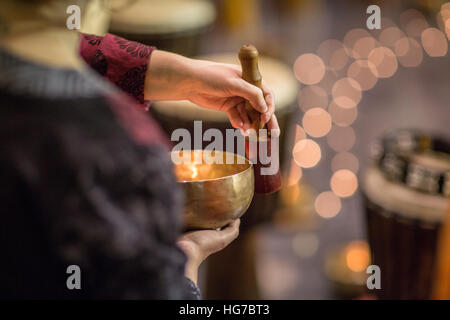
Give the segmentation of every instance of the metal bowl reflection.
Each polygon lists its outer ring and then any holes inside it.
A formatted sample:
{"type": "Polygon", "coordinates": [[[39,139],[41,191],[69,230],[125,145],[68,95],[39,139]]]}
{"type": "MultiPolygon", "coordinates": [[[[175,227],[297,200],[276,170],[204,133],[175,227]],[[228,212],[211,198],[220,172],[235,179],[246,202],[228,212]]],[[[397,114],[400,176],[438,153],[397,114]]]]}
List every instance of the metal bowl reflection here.
{"type": "Polygon", "coordinates": [[[195,150],[193,151],[172,151],[172,159],[175,165],[175,174],[179,183],[183,186],[185,192],[184,225],[185,229],[215,229],[223,227],[242,216],[248,208],[252,200],[254,192],[254,176],[252,164],[245,158],[236,154],[218,151],[195,150]]]}

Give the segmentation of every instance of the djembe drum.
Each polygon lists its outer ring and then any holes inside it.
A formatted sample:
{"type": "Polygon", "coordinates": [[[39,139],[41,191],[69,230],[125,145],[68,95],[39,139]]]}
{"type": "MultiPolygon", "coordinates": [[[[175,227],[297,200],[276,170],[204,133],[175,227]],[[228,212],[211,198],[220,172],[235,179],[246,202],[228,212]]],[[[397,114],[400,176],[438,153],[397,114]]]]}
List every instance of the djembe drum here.
{"type": "Polygon", "coordinates": [[[126,7],[114,11],[111,18],[111,23],[110,32],[116,34],[129,40],[135,41],[149,45],[155,46],[159,49],[177,53],[187,56],[192,56],[199,53],[198,47],[200,38],[214,22],[216,15],[215,7],[210,1],[204,0],[134,0],[126,7]]]}
{"type": "Polygon", "coordinates": [[[364,190],[368,227],[368,233],[372,256],[372,263],[379,266],[381,270],[381,290],[375,291],[381,299],[428,299],[432,297],[433,283],[435,283],[437,254],[439,235],[449,205],[450,185],[450,143],[440,138],[432,138],[428,135],[410,131],[402,131],[390,135],[374,145],[374,164],[365,172],[364,190]]]}
{"type": "MultiPolygon", "coordinates": [[[[256,280],[255,262],[256,258],[255,254],[256,238],[252,227],[262,222],[270,220],[277,206],[278,192],[268,195],[255,195],[251,204],[242,220],[239,240],[234,242],[224,250],[208,259],[207,284],[206,297],[214,299],[228,298],[232,299],[259,298],[256,280]]],[[[274,59],[266,57],[259,57],[259,67],[263,78],[273,90],[275,97],[275,110],[281,130],[280,143],[280,155],[282,156],[289,143],[287,133],[294,120],[294,114],[298,109],[295,104],[298,91],[298,85],[290,68],[284,64],[274,59]]],[[[193,135],[195,120],[201,120],[203,132],[210,128],[216,128],[224,132],[232,127],[225,113],[200,107],[188,101],[162,101],[153,103],[151,110],[155,117],[162,125],[165,130],[170,136],[175,129],[182,128],[188,129],[193,135]]],[[[239,64],[237,53],[231,54],[220,54],[198,57],[200,59],[226,63],[239,64]]],[[[283,164],[282,157],[279,162],[283,164]]]]}

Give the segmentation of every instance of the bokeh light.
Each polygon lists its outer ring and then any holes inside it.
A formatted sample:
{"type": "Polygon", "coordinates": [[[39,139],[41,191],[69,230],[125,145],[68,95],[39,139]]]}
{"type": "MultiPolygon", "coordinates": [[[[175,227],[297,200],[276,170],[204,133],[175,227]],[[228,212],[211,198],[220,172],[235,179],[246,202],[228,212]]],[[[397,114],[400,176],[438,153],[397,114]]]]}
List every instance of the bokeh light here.
{"type": "Polygon", "coordinates": [[[320,161],[321,157],[321,150],[319,145],[314,141],[310,139],[303,139],[296,143],[293,149],[293,159],[300,167],[305,168],[311,168],[315,166],[320,161]]]}
{"type": "Polygon", "coordinates": [[[309,232],[305,233],[302,232],[295,235],[292,240],[292,249],[296,255],[302,258],[306,258],[311,257],[318,251],[319,245],[319,239],[317,235],[313,233],[309,232]]]}
{"type": "Polygon", "coordinates": [[[316,84],[321,81],[325,73],[325,67],[324,63],[320,57],[311,53],[307,53],[309,54],[304,54],[298,57],[294,64],[294,72],[297,79],[302,83],[307,85],[311,85],[316,84]]]}
{"type": "Polygon", "coordinates": [[[398,64],[397,59],[395,55],[392,50],[386,47],[378,47],[373,50],[369,55],[368,60],[372,63],[368,66],[374,68],[371,72],[379,78],[388,78],[394,75],[398,68],[398,64]]]}
{"type": "Polygon", "coordinates": [[[284,257],[265,255],[262,256],[256,265],[256,270],[257,280],[261,287],[261,292],[263,292],[265,298],[270,299],[279,299],[295,289],[299,282],[301,284],[301,272],[299,272],[298,267],[293,263],[291,259],[284,257]]]}
{"type": "Polygon", "coordinates": [[[437,24],[440,30],[441,30],[448,36],[446,37],[450,39],[450,6],[446,6],[446,4],[444,4],[441,8],[441,9],[437,14],[436,18],[437,24]]]}
{"type": "Polygon", "coordinates": [[[353,49],[355,49],[355,45],[358,41],[359,40],[363,38],[371,38],[371,37],[370,33],[366,30],[361,28],[357,28],[351,30],[347,32],[344,38],[344,46],[348,55],[352,57],[357,59],[359,57],[359,53],[358,52],[353,49]]]}
{"type": "Polygon", "coordinates": [[[342,169],[334,172],[331,178],[330,183],[331,190],[338,196],[343,198],[352,196],[356,191],[358,187],[358,181],[356,175],[351,171],[347,169],[342,169]]]}
{"type": "Polygon", "coordinates": [[[430,57],[441,57],[446,55],[448,51],[448,42],[444,34],[439,30],[435,28],[429,28],[424,30],[421,36],[421,41],[425,51],[430,57]]]}
{"type": "Polygon", "coordinates": [[[442,5],[440,12],[440,14],[442,18],[444,26],[444,31],[445,31],[448,38],[450,39],[450,3],[446,3],[442,5]]]}
{"type": "Polygon", "coordinates": [[[326,135],[330,131],[332,124],[331,116],[327,111],[321,108],[311,108],[304,114],[302,122],[305,132],[309,135],[313,137],[322,137],[326,135]]]}
{"type": "Polygon", "coordinates": [[[450,19],[447,19],[445,22],[445,31],[448,39],[450,39],[450,19]]]}
{"type": "Polygon", "coordinates": [[[317,53],[323,60],[327,68],[336,71],[342,70],[347,64],[349,60],[349,57],[345,49],[343,43],[337,40],[331,39],[325,41],[321,43],[317,51],[317,53]]]}
{"type": "Polygon", "coordinates": [[[339,71],[333,71],[335,70],[328,69],[325,74],[324,77],[320,83],[321,88],[323,88],[327,93],[331,93],[332,89],[334,85],[342,76],[339,74],[343,73],[339,71]]]}
{"type": "Polygon", "coordinates": [[[340,211],[342,207],[341,199],[334,194],[334,193],[330,191],[326,191],[319,194],[316,198],[314,203],[314,207],[317,214],[322,217],[327,219],[335,217],[340,211]]]}
{"type": "Polygon", "coordinates": [[[420,18],[418,19],[414,19],[408,23],[405,29],[406,34],[411,37],[420,37],[423,31],[429,27],[428,22],[424,19],[420,18]]]}
{"type": "Polygon", "coordinates": [[[334,124],[338,126],[343,126],[343,127],[351,125],[356,119],[358,113],[357,108],[343,108],[338,105],[334,102],[331,102],[328,108],[328,111],[331,117],[334,124]]]}
{"type": "Polygon", "coordinates": [[[374,73],[375,67],[371,61],[365,60],[355,60],[349,67],[347,71],[347,76],[355,80],[360,84],[361,90],[366,91],[371,89],[374,87],[378,80],[377,76],[374,73]]]}
{"type": "Polygon", "coordinates": [[[308,86],[301,89],[298,99],[298,104],[301,110],[305,112],[312,108],[326,108],[329,100],[327,92],[323,88],[319,86],[314,85],[312,86],[308,86]]]}
{"type": "Polygon", "coordinates": [[[396,42],[395,49],[395,53],[397,57],[400,64],[405,67],[416,67],[422,63],[423,59],[423,51],[421,46],[418,41],[413,38],[409,37],[404,37],[396,42]]]}
{"type": "MultiPolygon", "coordinates": [[[[382,29],[370,33],[364,28],[353,29],[346,33],[343,42],[333,39],[322,41],[315,54],[303,54],[295,61],[294,70],[297,79],[308,87],[303,88],[298,100],[299,107],[304,113],[301,126],[297,129],[290,174],[288,180],[288,184],[295,184],[301,179],[302,169],[316,166],[322,157],[320,146],[313,139],[308,139],[307,135],[316,138],[326,136],[329,147],[337,153],[331,160],[331,169],[333,173],[330,182],[331,191],[322,192],[315,199],[314,206],[317,214],[325,218],[331,218],[337,215],[342,208],[341,198],[351,197],[358,190],[358,179],[356,175],[360,166],[358,158],[350,152],[356,141],[355,131],[350,125],[356,120],[358,113],[357,107],[362,98],[362,91],[373,89],[379,79],[392,77],[398,70],[399,64],[405,67],[417,67],[423,62],[423,50],[431,57],[444,57],[448,52],[447,36],[450,40],[450,2],[442,7],[437,17],[440,30],[436,28],[431,28],[423,14],[419,11],[414,9],[407,10],[400,15],[400,29],[389,19],[383,17],[382,29]],[[331,102],[328,96],[331,92],[331,102]]],[[[347,263],[350,269],[356,272],[364,271],[370,259],[366,242],[356,243],[347,254],[347,263]],[[362,243],[366,248],[358,247],[362,243]]],[[[304,245],[307,240],[298,234],[293,240],[293,248],[298,256],[305,257],[313,255],[316,249],[314,240],[310,241],[313,245],[304,245]]]]}
{"type": "Polygon", "coordinates": [[[392,19],[391,18],[382,16],[381,19],[381,25],[382,29],[390,27],[396,26],[392,19]]]}
{"type": "Polygon", "coordinates": [[[359,103],[362,97],[361,87],[359,83],[355,80],[351,78],[347,77],[339,80],[335,83],[332,89],[332,94],[334,102],[343,108],[352,108],[356,107],[359,103]]]}
{"type": "Polygon", "coordinates": [[[377,42],[374,38],[370,36],[371,37],[364,37],[357,40],[353,47],[353,58],[356,59],[367,59],[371,51],[377,46],[377,42]]]}
{"type": "Polygon", "coordinates": [[[334,173],[335,172],[339,170],[346,169],[351,171],[355,173],[357,173],[359,169],[359,161],[355,155],[349,152],[341,152],[336,154],[333,158],[331,162],[331,169],[334,173]]]}
{"type": "Polygon", "coordinates": [[[407,29],[409,24],[414,21],[423,20],[427,21],[426,20],[424,15],[419,11],[415,9],[408,9],[400,14],[400,26],[405,30],[407,29]]]}
{"type": "Polygon", "coordinates": [[[349,269],[355,272],[362,272],[366,270],[370,263],[370,252],[369,247],[367,243],[363,241],[353,241],[347,246],[346,251],[346,263],[349,269]]]}
{"type": "Polygon", "coordinates": [[[337,152],[349,151],[353,146],[355,144],[356,138],[353,128],[349,127],[345,127],[333,126],[330,132],[327,136],[327,141],[330,148],[337,152]]]}
{"type": "Polygon", "coordinates": [[[405,33],[397,27],[391,27],[384,29],[380,34],[379,38],[379,42],[384,46],[389,47],[392,49],[396,48],[395,47],[395,43],[402,38],[405,37],[405,33]]]}

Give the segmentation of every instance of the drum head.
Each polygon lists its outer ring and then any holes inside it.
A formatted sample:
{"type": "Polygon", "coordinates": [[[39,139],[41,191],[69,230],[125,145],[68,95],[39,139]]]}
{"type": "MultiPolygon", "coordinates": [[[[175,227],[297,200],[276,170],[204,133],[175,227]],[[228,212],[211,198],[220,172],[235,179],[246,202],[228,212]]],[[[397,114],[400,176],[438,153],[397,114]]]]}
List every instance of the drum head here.
{"type": "Polygon", "coordinates": [[[404,185],[388,181],[377,167],[371,165],[366,172],[363,183],[363,191],[369,200],[386,210],[393,212],[407,220],[417,220],[429,223],[441,223],[444,219],[445,214],[448,207],[448,200],[442,196],[426,194],[418,191],[413,190],[404,185]]]}
{"type": "MultiPolygon", "coordinates": [[[[203,0],[136,0],[131,2],[128,6],[122,7],[112,14],[111,28],[112,32],[135,34],[159,34],[182,33],[205,27],[213,22],[216,16],[215,8],[211,1],[203,0]]],[[[126,0],[113,0],[119,2],[123,2],[126,0]]]]}
{"type": "MultiPolygon", "coordinates": [[[[264,57],[259,57],[259,68],[262,76],[265,81],[273,90],[275,97],[275,111],[278,116],[290,110],[296,100],[298,92],[298,84],[291,69],[286,65],[272,58],[264,57]]],[[[224,122],[229,122],[226,113],[208,109],[202,108],[188,101],[159,101],[152,104],[152,109],[158,112],[174,118],[181,118],[185,120],[198,120],[224,122]]],[[[240,65],[237,53],[219,54],[195,57],[198,59],[240,65]]]]}

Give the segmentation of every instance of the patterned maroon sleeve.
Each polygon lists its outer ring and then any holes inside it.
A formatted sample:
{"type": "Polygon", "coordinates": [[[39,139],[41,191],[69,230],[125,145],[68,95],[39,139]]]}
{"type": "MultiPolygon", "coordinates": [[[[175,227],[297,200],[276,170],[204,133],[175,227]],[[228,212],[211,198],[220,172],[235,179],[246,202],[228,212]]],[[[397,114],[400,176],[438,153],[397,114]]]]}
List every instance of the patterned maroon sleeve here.
{"type": "Polygon", "coordinates": [[[144,87],[147,68],[150,60],[150,56],[154,48],[136,42],[130,41],[114,35],[108,34],[103,37],[99,36],[85,34],[81,34],[80,54],[86,62],[102,76],[106,78],[135,99],[144,106],[149,102],[144,101],[144,87]]]}

